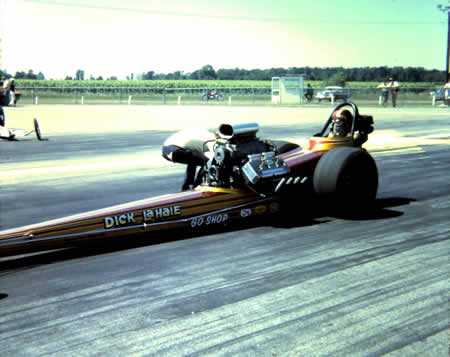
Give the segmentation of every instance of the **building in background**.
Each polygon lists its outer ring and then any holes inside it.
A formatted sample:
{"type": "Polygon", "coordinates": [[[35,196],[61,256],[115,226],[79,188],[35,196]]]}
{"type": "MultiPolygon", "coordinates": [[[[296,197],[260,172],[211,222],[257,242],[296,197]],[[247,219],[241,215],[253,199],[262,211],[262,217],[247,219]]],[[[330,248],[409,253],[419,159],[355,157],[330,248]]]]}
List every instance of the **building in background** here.
{"type": "Polygon", "coordinates": [[[304,99],[304,75],[296,75],[298,76],[280,77],[272,77],[272,88],[271,92],[273,104],[302,104],[304,99]]]}

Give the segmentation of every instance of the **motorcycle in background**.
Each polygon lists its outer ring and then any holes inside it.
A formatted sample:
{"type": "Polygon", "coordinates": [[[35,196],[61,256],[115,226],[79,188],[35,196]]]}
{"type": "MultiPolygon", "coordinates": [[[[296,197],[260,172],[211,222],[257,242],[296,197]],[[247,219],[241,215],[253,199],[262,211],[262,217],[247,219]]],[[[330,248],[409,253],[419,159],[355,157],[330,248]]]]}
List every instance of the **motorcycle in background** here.
{"type": "Polygon", "coordinates": [[[207,92],[202,95],[202,101],[206,101],[212,100],[223,101],[224,99],[224,95],[220,93],[215,90],[208,90],[207,92]]]}

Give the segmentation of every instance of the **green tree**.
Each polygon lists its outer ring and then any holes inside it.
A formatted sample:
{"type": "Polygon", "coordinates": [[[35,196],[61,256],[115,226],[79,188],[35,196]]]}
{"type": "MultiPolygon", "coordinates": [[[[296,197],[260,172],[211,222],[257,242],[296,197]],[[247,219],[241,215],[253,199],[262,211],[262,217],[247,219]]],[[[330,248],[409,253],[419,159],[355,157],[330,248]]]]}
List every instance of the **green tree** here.
{"type": "Polygon", "coordinates": [[[84,80],[85,73],[84,70],[79,69],[76,71],[75,80],[84,80]]]}
{"type": "Polygon", "coordinates": [[[191,73],[191,79],[207,79],[205,80],[217,79],[217,74],[214,69],[211,65],[206,65],[202,67],[202,68],[191,73]]]}
{"type": "Polygon", "coordinates": [[[149,71],[147,72],[142,75],[142,79],[145,80],[150,80],[154,79],[155,73],[154,71],[149,71]]]}
{"type": "Polygon", "coordinates": [[[0,71],[0,80],[11,78],[11,75],[5,71],[1,70],[0,71]]]}
{"type": "Polygon", "coordinates": [[[32,69],[29,69],[26,75],[26,78],[29,79],[33,80],[37,79],[37,75],[34,73],[32,69]]]}
{"type": "Polygon", "coordinates": [[[327,79],[325,81],[325,85],[335,85],[343,87],[345,87],[347,79],[345,73],[343,72],[337,72],[327,79]]]}
{"type": "Polygon", "coordinates": [[[16,72],[14,77],[17,79],[25,79],[27,78],[27,74],[23,71],[18,71],[16,72]]]}

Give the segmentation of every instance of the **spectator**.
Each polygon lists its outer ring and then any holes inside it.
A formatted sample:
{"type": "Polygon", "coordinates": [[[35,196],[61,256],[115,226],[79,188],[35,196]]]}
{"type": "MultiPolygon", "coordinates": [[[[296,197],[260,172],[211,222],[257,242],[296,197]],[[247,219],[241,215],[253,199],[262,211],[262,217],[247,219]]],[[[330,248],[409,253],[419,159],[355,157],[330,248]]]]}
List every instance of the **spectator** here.
{"type": "Polygon", "coordinates": [[[395,81],[393,77],[390,77],[388,83],[387,82],[387,87],[391,96],[392,104],[393,107],[396,107],[397,102],[397,98],[399,90],[399,83],[396,81],[395,81]]]}
{"type": "MultiPolygon", "coordinates": [[[[7,79],[3,81],[2,88],[0,89],[1,93],[0,92],[1,100],[1,105],[6,106],[10,105],[11,101],[15,99],[14,94],[12,94],[11,87],[11,83],[13,83],[14,82],[8,79],[7,79]]],[[[15,87],[13,84],[13,88],[15,87]]]]}
{"type": "Polygon", "coordinates": [[[450,105],[450,82],[449,82],[444,85],[444,102],[446,105],[450,105]]]}
{"type": "Polygon", "coordinates": [[[305,94],[305,97],[309,104],[313,99],[314,91],[311,85],[308,82],[305,94]]]}
{"type": "Polygon", "coordinates": [[[388,82],[386,78],[383,82],[376,87],[382,90],[381,91],[380,97],[381,95],[381,103],[384,107],[387,104],[389,96],[389,91],[387,87],[387,84],[388,82]]]}
{"type": "Polygon", "coordinates": [[[9,104],[7,105],[11,106],[15,106],[16,102],[16,90],[14,77],[9,80],[9,104]]]}

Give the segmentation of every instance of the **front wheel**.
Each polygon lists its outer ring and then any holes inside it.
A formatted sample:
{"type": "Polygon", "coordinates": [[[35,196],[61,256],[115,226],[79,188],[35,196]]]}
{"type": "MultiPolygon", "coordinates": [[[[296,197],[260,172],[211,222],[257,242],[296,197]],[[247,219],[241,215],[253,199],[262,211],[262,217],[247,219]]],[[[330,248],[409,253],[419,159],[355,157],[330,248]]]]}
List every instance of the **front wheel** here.
{"type": "Polygon", "coordinates": [[[333,199],[338,203],[344,205],[349,204],[351,208],[358,206],[369,204],[375,199],[378,187],[378,172],[376,164],[371,155],[366,151],[360,148],[346,147],[342,147],[331,150],[322,156],[315,169],[313,181],[315,191],[318,195],[333,199]]]}
{"type": "Polygon", "coordinates": [[[41,141],[43,140],[39,124],[37,119],[35,118],[33,121],[35,132],[36,136],[39,141],[41,141]]]}

